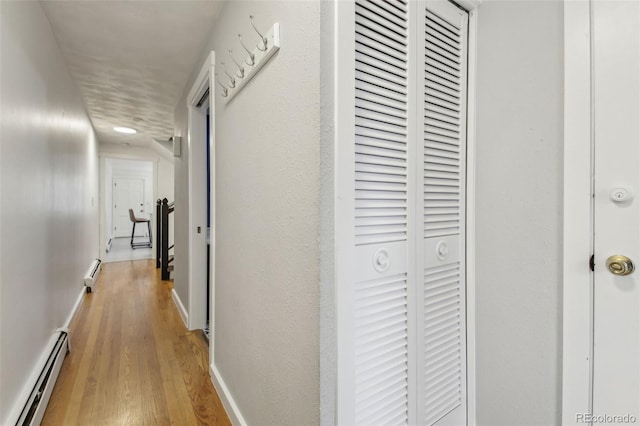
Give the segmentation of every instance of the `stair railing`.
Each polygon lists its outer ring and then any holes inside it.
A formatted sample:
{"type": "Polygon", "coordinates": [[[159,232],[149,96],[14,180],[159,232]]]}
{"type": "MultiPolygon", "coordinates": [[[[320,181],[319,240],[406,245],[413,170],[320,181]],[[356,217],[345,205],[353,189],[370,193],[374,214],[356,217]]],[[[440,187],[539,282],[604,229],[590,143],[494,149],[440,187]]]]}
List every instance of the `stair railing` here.
{"type": "Polygon", "coordinates": [[[162,200],[158,199],[156,209],[157,218],[156,231],[158,242],[156,250],[156,268],[161,268],[161,280],[170,280],[170,273],[173,268],[171,264],[174,257],[169,255],[169,250],[174,247],[169,245],[169,214],[173,213],[174,209],[174,202],[169,203],[166,197],[162,200]]]}

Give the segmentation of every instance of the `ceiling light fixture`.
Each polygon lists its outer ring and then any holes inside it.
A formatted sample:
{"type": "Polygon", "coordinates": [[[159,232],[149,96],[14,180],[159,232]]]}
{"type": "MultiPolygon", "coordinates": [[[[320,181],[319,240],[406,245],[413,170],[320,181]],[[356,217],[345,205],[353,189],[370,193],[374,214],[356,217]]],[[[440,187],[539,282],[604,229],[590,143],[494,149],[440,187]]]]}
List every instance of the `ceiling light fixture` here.
{"type": "Polygon", "coordinates": [[[137,130],[127,127],[114,127],[113,130],[120,133],[129,134],[133,134],[137,133],[137,130]]]}

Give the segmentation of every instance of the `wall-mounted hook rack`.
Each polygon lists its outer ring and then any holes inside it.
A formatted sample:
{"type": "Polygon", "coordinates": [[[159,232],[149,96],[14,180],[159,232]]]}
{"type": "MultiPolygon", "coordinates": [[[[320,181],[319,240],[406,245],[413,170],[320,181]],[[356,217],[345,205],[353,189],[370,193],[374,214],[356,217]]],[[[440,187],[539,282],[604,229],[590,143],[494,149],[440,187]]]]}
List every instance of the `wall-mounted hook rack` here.
{"type": "MultiPolygon", "coordinates": [[[[244,49],[249,53],[244,60],[244,75],[241,79],[238,75],[235,75],[235,87],[228,87],[226,92],[227,96],[223,96],[226,103],[229,103],[242,89],[259,71],[273,56],[280,48],[280,30],[279,23],[275,23],[265,34],[260,34],[262,38],[251,53],[243,44],[244,49]]],[[[243,39],[239,36],[241,44],[243,39]]],[[[251,23],[253,27],[253,19],[251,23]]]]}

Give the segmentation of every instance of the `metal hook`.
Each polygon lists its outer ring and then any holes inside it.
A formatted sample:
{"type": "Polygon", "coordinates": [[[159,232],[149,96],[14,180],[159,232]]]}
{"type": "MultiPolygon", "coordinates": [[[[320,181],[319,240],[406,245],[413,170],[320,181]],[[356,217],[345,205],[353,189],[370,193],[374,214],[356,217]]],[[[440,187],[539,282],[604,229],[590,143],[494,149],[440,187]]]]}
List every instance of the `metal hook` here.
{"type": "Polygon", "coordinates": [[[256,27],[253,21],[254,17],[253,15],[250,15],[250,22],[253,28],[260,37],[262,41],[264,47],[262,48],[261,49],[259,45],[256,47],[261,51],[266,51],[267,49],[267,38],[263,36],[260,32],[256,27]]]}
{"type": "Polygon", "coordinates": [[[249,56],[250,62],[245,61],[246,64],[250,66],[256,65],[255,64],[255,55],[246,47],[242,41],[242,35],[240,34],[238,34],[239,39],[240,43],[245,50],[248,54],[249,56]]]}
{"type": "Polygon", "coordinates": [[[218,77],[218,73],[215,73],[215,79],[217,83],[221,86],[222,90],[222,95],[223,97],[227,97],[228,95],[228,91],[227,87],[222,84],[219,80],[218,77]]]}
{"type": "Polygon", "coordinates": [[[231,59],[237,67],[239,71],[238,77],[240,78],[244,78],[244,69],[235,59],[232,54],[232,50],[230,49],[229,48],[228,52],[231,59]]]}
{"type": "Polygon", "coordinates": [[[221,64],[226,75],[229,77],[230,81],[230,88],[235,88],[236,86],[235,81],[235,77],[228,73],[228,72],[226,69],[225,63],[223,62],[221,62],[221,64]]]}

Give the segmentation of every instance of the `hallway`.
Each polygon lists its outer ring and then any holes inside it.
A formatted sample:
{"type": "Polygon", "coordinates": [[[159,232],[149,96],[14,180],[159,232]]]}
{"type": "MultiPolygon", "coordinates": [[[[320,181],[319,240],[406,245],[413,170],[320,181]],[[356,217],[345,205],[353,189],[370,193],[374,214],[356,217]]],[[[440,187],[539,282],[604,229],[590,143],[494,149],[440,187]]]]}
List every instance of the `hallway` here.
{"type": "Polygon", "coordinates": [[[108,425],[133,424],[226,425],[230,424],[209,377],[207,343],[200,329],[193,332],[186,330],[171,299],[170,292],[173,283],[162,281],[152,259],[105,264],[95,291],[87,295],[71,326],[71,351],[66,358],[43,420],[42,425],[108,425]]]}

